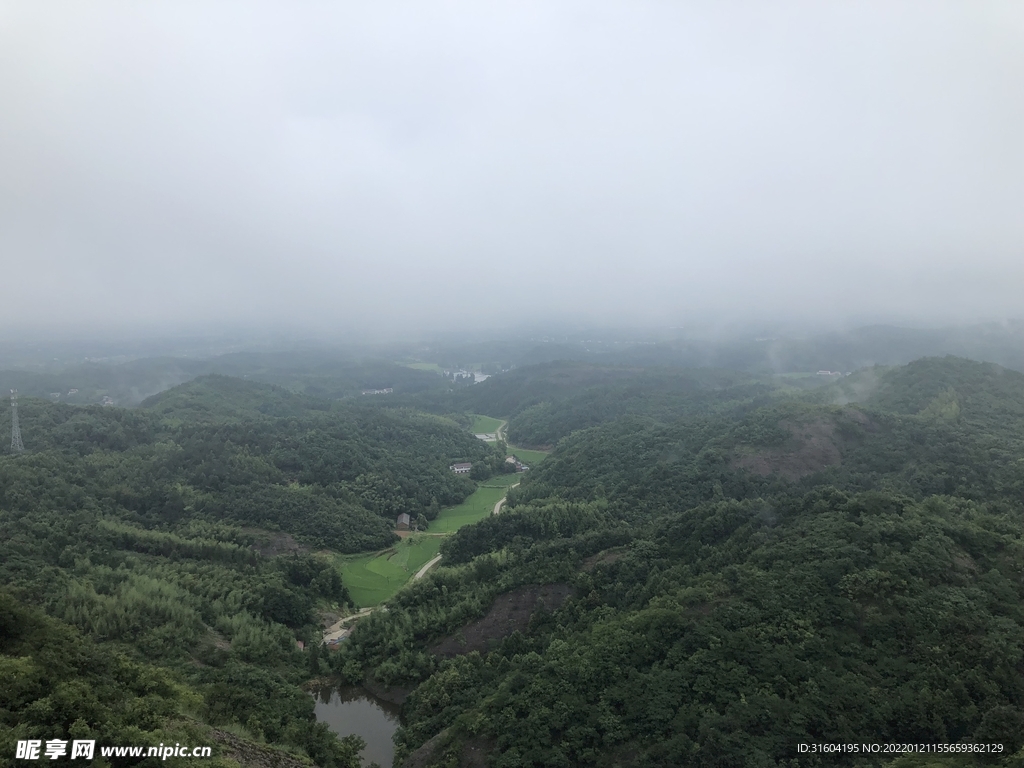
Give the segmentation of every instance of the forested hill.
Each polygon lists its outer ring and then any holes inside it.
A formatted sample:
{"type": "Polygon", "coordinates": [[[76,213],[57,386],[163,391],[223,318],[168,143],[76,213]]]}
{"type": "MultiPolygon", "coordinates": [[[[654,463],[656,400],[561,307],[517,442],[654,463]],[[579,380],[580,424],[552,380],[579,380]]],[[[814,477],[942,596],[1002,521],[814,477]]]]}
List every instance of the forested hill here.
{"type": "Polygon", "coordinates": [[[598,425],[628,414],[634,414],[648,420],[677,420],[681,415],[718,412],[764,400],[780,389],[780,385],[765,377],[756,377],[737,372],[714,369],[673,369],[558,361],[523,367],[492,377],[481,383],[445,394],[429,393],[413,398],[409,402],[441,412],[466,411],[510,418],[508,435],[511,442],[524,446],[550,446],[573,431],[598,425]]]}
{"type": "Polygon", "coordinates": [[[392,601],[389,612],[363,621],[336,664],[352,678],[369,669],[382,681],[413,688],[399,739],[410,766],[471,765],[473,753],[491,752],[493,765],[615,766],[1020,765],[1024,743],[1024,448],[1024,375],[948,357],[868,372],[823,391],[731,412],[682,414],[674,423],[635,412],[571,435],[513,492],[506,512],[458,532],[442,548],[448,566],[392,601]],[[898,743],[999,743],[1001,751],[981,757],[929,757],[924,763],[877,753],[801,754],[798,743],[898,743]]]}
{"type": "Polygon", "coordinates": [[[277,386],[220,375],[207,375],[161,392],[142,401],[141,407],[174,422],[224,422],[258,418],[262,416],[279,417],[300,417],[330,411],[332,407],[331,401],[292,392],[277,386]]]}
{"type": "Polygon", "coordinates": [[[153,394],[198,377],[214,375],[262,382],[314,397],[333,400],[358,396],[365,389],[392,388],[399,395],[446,388],[444,380],[437,374],[386,361],[323,350],[309,351],[298,350],[286,352],[238,352],[205,358],[167,357],[149,357],[126,362],[96,361],[66,365],[55,363],[43,370],[0,369],[0,390],[17,389],[23,396],[38,397],[75,405],[98,404],[106,397],[123,406],[134,406],[153,394]]]}
{"type": "Polygon", "coordinates": [[[621,366],[596,366],[579,363],[553,363],[512,371],[458,395],[467,410],[511,416],[508,435],[513,443],[524,445],[552,444],[574,431],[606,423],[630,414],[647,421],[670,423],[683,418],[721,414],[735,415],[778,401],[839,404],[856,403],[894,414],[931,414],[955,421],[963,408],[961,422],[998,431],[1010,424],[1023,424],[1024,401],[1018,399],[1024,374],[994,365],[949,357],[920,359],[905,366],[868,368],[841,379],[836,383],[795,397],[783,378],[759,377],[716,369],[680,370],[662,368],[646,369],[621,366]]]}
{"type": "Polygon", "coordinates": [[[509,424],[509,437],[512,442],[523,445],[552,445],[573,431],[599,425],[627,415],[653,422],[675,421],[682,417],[726,412],[768,400],[780,387],[770,381],[732,372],[712,369],[683,371],[667,369],[652,369],[635,373],[631,376],[615,375],[602,379],[596,376],[594,382],[569,396],[555,396],[527,407],[519,406],[509,424]]]}
{"type": "Polygon", "coordinates": [[[920,359],[905,366],[884,368],[869,368],[845,378],[826,394],[836,402],[860,402],[867,406],[894,413],[928,415],[964,423],[999,434],[1010,435],[1024,425],[1024,374],[989,363],[980,363],[953,357],[920,359]]]}
{"type": "Polygon", "coordinates": [[[891,489],[920,498],[929,494],[957,494],[968,498],[1015,499],[1024,487],[1019,459],[1024,455],[1024,374],[956,358],[922,360],[902,368],[865,371],[834,387],[801,396],[773,399],[769,405],[734,413],[656,422],[630,416],[568,438],[520,491],[520,496],[545,496],[555,488],[563,498],[583,499],[624,494],[634,499],[642,496],[693,504],[723,496],[741,498],[827,484],[852,490],[891,489]],[[863,403],[849,404],[858,394],[863,403]]]}
{"type": "MultiPolygon", "coordinates": [[[[76,459],[124,467],[116,477],[117,500],[152,517],[154,508],[179,520],[195,518],[272,526],[311,544],[348,552],[383,546],[391,540],[390,528],[399,513],[416,514],[460,501],[472,491],[472,483],[449,472],[450,462],[465,460],[498,467],[505,457],[444,418],[409,411],[334,404],[264,384],[211,375],[179,386],[148,400],[142,409],[82,408],[26,399],[20,406],[23,438],[28,455],[8,458],[13,471],[43,460],[72,465],[76,459]]],[[[95,492],[111,495],[101,481],[95,492]]]]}
{"type": "MultiPolygon", "coordinates": [[[[320,551],[349,552],[380,549],[395,541],[394,517],[401,512],[431,516],[439,506],[461,502],[475,488],[472,482],[449,471],[450,462],[469,459],[482,468],[504,465],[504,452],[480,441],[447,419],[401,410],[339,405],[236,379],[213,377],[172,389],[143,408],[77,407],[27,398],[18,406],[26,452],[0,458],[0,755],[14,755],[14,741],[26,738],[104,738],[106,744],[213,743],[212,725],[302,751],[325,767],[358,765],[354,744],[344,744],[313,719],[313,701],[298,685],[321,671],[316,643],[320,608],[341,609],[349,600],[335,563],[320,551]],[[297,640],[314,649],[300,652],[297,640]]],[[[11,427],[5,412],[0,430],[11,427]]]]}

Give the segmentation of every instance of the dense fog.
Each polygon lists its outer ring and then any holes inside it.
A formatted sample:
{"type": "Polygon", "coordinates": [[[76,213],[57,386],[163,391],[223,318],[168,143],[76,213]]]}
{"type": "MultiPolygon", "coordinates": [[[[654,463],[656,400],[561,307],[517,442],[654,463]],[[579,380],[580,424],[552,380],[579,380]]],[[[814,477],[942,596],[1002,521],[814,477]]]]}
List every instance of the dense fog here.
{"type": "Polygon", "coordinates": [[[671,325],[788,322],[823,328],[871,322],[925,323],[988,320],[1019,316],[1019,289],[1024,283],[1024,144],[1024,9],[1017,3],[564,3],[410,4],[103,2],[54,6],[3,3],[0,12],[0,242],[6,287],[0,320],[9,333],[185,330],[201,328],[285,329],[351,338],[561,322],[671,325]]]}

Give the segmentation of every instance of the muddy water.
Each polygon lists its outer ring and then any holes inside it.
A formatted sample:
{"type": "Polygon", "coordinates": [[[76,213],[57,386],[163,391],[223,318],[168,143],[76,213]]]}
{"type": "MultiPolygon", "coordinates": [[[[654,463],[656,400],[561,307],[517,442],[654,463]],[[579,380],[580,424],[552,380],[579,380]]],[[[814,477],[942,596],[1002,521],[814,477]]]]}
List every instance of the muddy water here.
{"type": "Polygon", "coordinates": [[[391,768],[394,757],[394,746],[392,737],[399,724],[399,706],[377,699],[361,687],[355,686],[318,688],[314,693],[316,704],[315,714],[318,721],[327,724],[338,736],[357,735],[367,743],[362,755],[365,763],[375,762],[384,768],[391,768]]]}

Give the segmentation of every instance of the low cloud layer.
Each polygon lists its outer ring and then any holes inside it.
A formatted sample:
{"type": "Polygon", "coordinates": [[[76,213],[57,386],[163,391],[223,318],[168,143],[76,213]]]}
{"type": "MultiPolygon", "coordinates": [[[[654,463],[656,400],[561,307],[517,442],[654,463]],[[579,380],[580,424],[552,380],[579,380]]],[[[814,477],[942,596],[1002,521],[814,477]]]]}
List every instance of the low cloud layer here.
{"type": "Polygon", "coordinates": [[[1024,6],[1013,2],[547,3],[205,3],[175,2],[0,3],[0,248],[6,280],[0,322],[11,333],[23,330],[272,326],[373,334],[570,319],[601,323],[951,321],[1020,316],[1024,265],[1024,6]]]}

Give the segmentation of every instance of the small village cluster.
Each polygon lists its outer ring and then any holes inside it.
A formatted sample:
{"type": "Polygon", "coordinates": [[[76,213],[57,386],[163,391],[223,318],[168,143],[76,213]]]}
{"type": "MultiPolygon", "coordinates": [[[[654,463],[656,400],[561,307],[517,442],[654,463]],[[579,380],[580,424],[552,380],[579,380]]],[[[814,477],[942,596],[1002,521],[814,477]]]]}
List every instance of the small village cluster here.
{"type": "Polygon", "coordinates": [[[517,472],[525,472],[530,468],[524,464],[513,454],[513,455],[506,457],[505,461],[506,463],[514,466],[517,472]]]}

